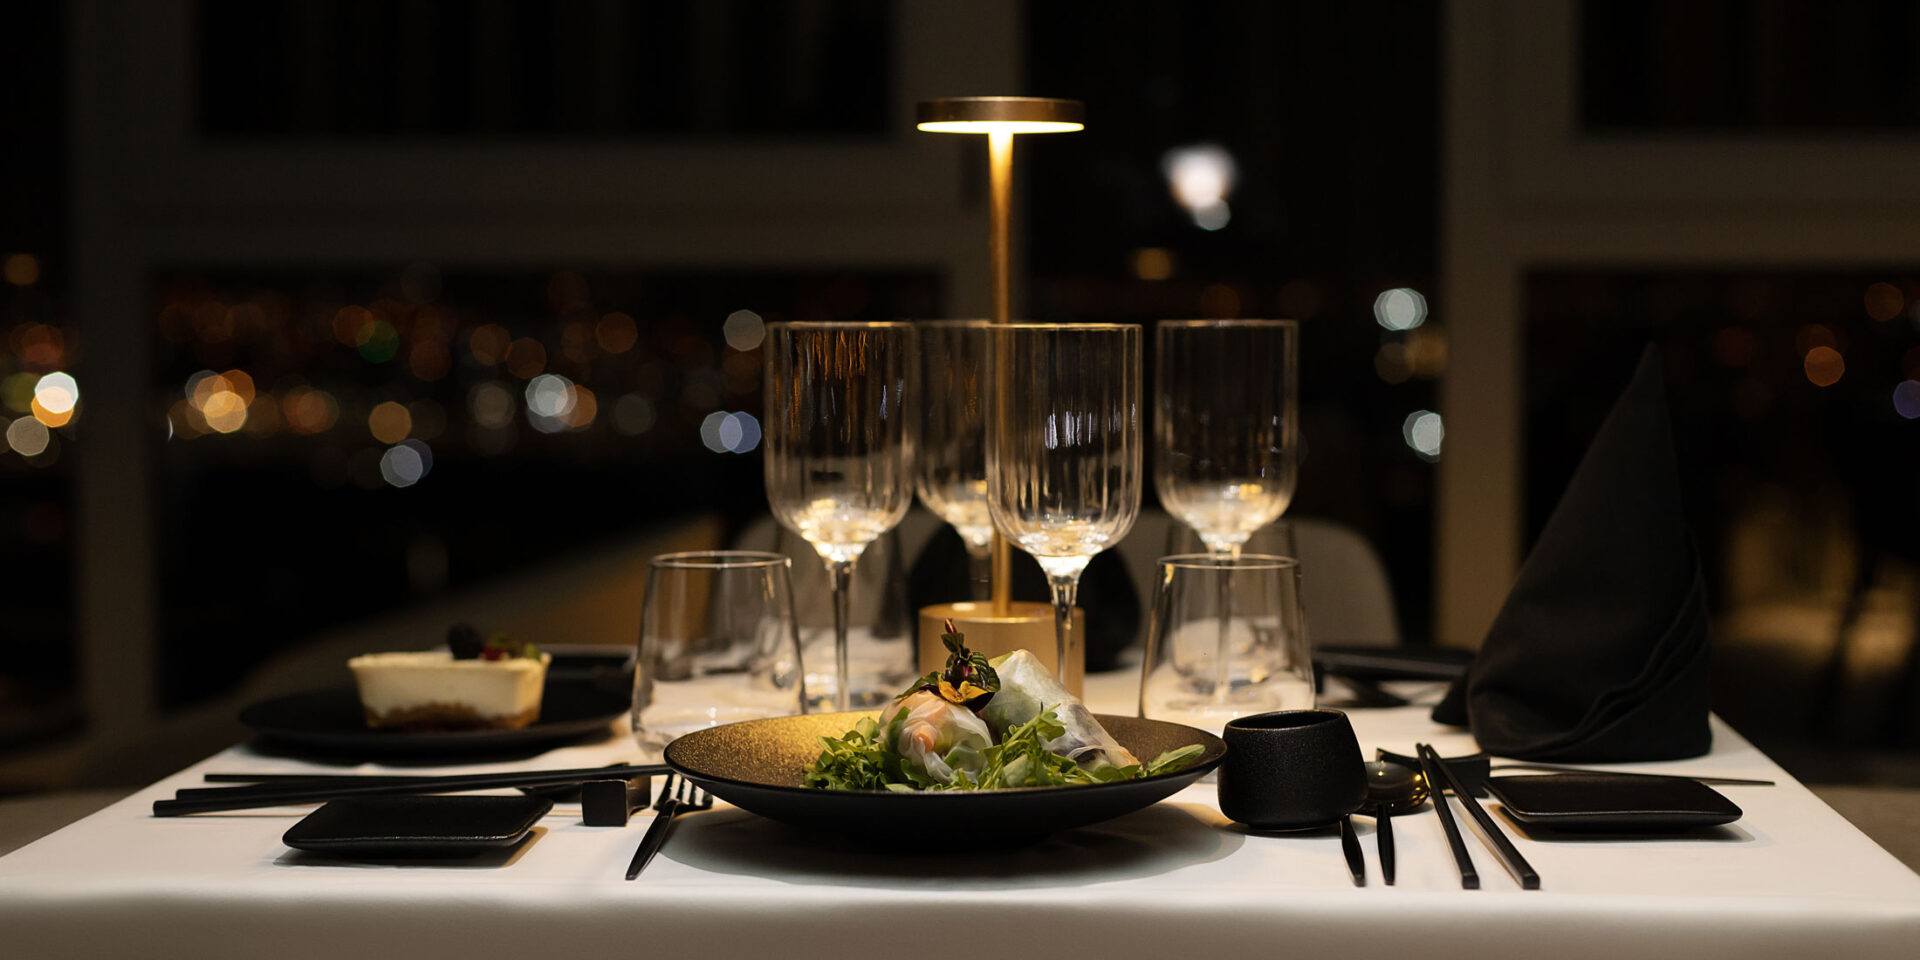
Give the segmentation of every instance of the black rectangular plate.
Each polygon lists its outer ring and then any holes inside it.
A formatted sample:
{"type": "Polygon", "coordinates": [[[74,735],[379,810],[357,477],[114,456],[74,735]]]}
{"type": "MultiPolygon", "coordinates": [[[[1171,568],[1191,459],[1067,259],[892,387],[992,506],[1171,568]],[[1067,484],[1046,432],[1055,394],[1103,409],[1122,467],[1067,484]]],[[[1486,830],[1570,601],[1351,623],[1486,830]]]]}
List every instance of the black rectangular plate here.
{"type": "Polygon", "coordinates": [[[1728,823],[1741,818],[1741,809],[1711,787],[1686,778],[1629,774],[1573,773],[1519,776],[1498,776],[1488,779],[1487,788],[1514,820],[1530,827],[1544,827],[1563,831],[1675,832],[1728,823]]]}
{"type": "Polygon", "coordinates": [[[552,800],[527,796],[454,795],[450,796],[380,796],[333,800],[307,816],[283,834],[283,842],[296,849],[345,857],[364,858],[453,857],[501,850],[519,843],[552,807],[552,800]]]}

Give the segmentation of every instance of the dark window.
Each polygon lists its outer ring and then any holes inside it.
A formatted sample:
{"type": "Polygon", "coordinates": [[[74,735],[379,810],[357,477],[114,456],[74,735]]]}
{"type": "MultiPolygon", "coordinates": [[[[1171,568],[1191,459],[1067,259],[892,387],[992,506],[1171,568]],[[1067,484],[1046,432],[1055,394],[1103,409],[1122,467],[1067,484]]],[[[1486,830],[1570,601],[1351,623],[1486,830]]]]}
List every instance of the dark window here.
{"type": "Polygon", "coordinates": [[[1908,266],[1874,270],[1634,271],[1576,270],[1538,272],[1528,278],[1525,371],[1526,518],[1529,540],[1538,535],[1591,438],[1648,342],[1662,352],[1689,517],[1709,575],[1716,615],[1714,708],[1744,733],[1822,779],[1857,777],[1863,771],[1835,769],[1833,752],[1807,743],[1907,743],[1920,732],[1920,648],[1915,642],[1916,565],[1920,565],[1920,271],[1908,266]]]}
{"type": "Polygon", "coordinates": [[[1718,133],[1904,131],[1920,127],[1920,62],[1912,53],[1920,34],[1920,8],[1904,0],[1795,0],[1763,3],[1746,0],[1586,0],[1580,9],[1579,69],[1582,126],[1595,132],[1718,133]]]}
{"type": "Polygon", "coordinates": [[[1439,18],[1432,5],[1100,2],[1047,2],[1028,5],[1028,94],[1079,98],[1087,104],[1087,129],[1078,133],[1020,138],[1021,177],[1030,190],[1025,242],[1035,316],[1147,323],[1177,317],[1280,317],[1300,320],[1302,459],[1297,493],[1287,515],[1337,520],[1358,529],[1379,550],[1391,573],[1403,635],[1412,643],[1430,641],[1433,463],[1409,448],[1403,429],[1411,416],[1436,408],[1436,379],[1445,368],[1445,317],[1432,317],[1416,329],[1390,330],[1375,320],[1375,299],[1396,287],[1434,294],[1439,18]],[[1170,150],[1213,144],[1232,157],[1237,173],[1223,226],[1209,230],[1171,194],[1164,166],[1170,150]]]}
{"type": "Polygon", "coordinates": [[[156,417],[170,432],[158,464],[164,703],[177,705],[228,690],[255,665],[330,627],[398,612],[413,602],[536,568],[662,524],[711,513],[737,522],[766,511],[759,454],[746,445],[758,424],[731,435],[739,451],[711,450],[701,427],[715,413],[759,417],[763,366],[757,327],[777,319],[878,319],[938,315],[939,280],[920,273],[643,273],[631,271],[462,271],[417,264],[387,272],[267,274],[232,269],[174,270],[156,279],[156,417]]]}
{"type": "Polygon", "coordinates": [[[643,3],[552,3],[545,0],[407,0],[323,0],[307,3],[201,0],[196,24],[199,130],[208,136],[236,138],[801,138],[891,134],[892,4],[886,0],[834,0],[818,3],[762,3],[733,0],[649,0],[643,3]]]}

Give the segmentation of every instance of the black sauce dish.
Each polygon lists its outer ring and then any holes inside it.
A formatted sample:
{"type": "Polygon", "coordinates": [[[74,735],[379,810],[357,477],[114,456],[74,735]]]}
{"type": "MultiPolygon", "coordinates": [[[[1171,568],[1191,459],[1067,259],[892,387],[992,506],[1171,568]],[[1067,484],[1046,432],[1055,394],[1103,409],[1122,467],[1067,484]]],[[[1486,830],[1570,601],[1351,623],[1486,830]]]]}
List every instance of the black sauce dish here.
{"type": "Polygon", "coordinates": [[[1222,738],[1229,747],[1218,777],[1218,800],[1224,815],[1255,830],[1272,831],[1304,830],[1326,826],[1359,809],[1367,795],[1364,760],[1347,715],[1334,709],[1282,711],[1238,718],[1227,723],[1222,738]]]}

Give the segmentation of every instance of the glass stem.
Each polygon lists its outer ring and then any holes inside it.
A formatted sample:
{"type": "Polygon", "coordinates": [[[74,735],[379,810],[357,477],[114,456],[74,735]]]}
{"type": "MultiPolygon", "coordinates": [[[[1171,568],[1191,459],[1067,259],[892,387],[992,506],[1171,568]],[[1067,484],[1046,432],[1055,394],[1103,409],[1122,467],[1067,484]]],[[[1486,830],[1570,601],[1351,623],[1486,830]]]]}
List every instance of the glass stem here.
{"type": "Polygon", "coordinates": [[[1079,570],[1070,574],[1049,576],[1054,614],[1056,638],[1056,673],[1063,684],[1067,684],[1070,659],[1078,651],[1079,639],[1072,631],[1072,612],[1076,601],[1079,570]]]}
{"type": "Polygon", "coordinates": [[[845,712],[851,709],[851,689],[849,661],[849,600],[854,562],[850,560],[837,560],[827,559],[826,570],[832,597],[835,665],[835,711],[845,712]]]}
{"type": "MultiPolygon", "coordinates": [[[[1221,567],[1217,583],[1218,631],[1217,636],[1216,671],[1214,698],[1216,704],[1224,705],[1228,702],[1231,689],[1231,663],[1233,650],[1230,636],[1233,598],[1231,578],[1232,568],[1221,567]]],[[[1240,553],[1239,544],[1229,544],[1212,552],[1217,560],[1230,561],[1237,559],[1240,553]]]]}
{"type": "Polygon", "coordinates": [[[967,549],[969,560],[969,599],[977,603],[987,603],[991,601],[993,559],[990,547],[975,548],[972,544],[968,544],[967,549]]]}

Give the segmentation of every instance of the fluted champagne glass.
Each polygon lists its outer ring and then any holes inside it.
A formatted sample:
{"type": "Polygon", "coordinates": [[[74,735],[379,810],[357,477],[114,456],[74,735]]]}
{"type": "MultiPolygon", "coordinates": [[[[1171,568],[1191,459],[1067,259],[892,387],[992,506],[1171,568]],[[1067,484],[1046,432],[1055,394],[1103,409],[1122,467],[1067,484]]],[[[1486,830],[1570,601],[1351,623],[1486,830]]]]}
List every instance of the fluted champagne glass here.
{"type": "MultiPolygon", "coordinates": [[[[1297,323],[1285,320],[1164,320],[1156,327],[1154,480],[1160,500],[1169,513],[1192,528],[1212,555],[1225,561],[1236,557],[1254,532],[1276,521],[1287,508],[1295,488],[1297,437],[1297,323]]],[[[1218,574],[1217,697],[1229,695],[1234,640],[1229,625],[1233,605],[1231,567],[1223,567],[1218,574]]]]}
{"type": "Polygon", "coordinates": [[[983,320],[939,320],[915,322],[919,343],[921,412],[919,441],[916,450],[916,490],[921,503],[956,529],[970,558],[971,600],[988,601],[993,525],[987,500],[985,406],[986,378],[990,371],[990,322],[983,320]]]}
{"type": "Polygon", "coordinates": [[[1071,632],[1071,617],[1081,573],[1094,555],[1116,544],[1130,531],[1139,511],[1142,481],[1142,327],[1130,324],[1060,324],[1014,323],[994,325],[994,386],[989,392],[988,488],[990,513],[998,532],[1038,561],[1050,583],[1055,616],[1056,668],[1063,680],[1081,641],[1071,632]]]}
{"type": "Polygon", "coordinates": [[[913,496],[914,411],[917,348],[911,325],[903,323],[793,323],[768,324],[765,394],[765,487],[774,518],[812,545],[826,566],[833,603],[835,654],[834,704],[841,711],[882,699],[893,691],[855,690],[848,655],[849,595],[855,563],[870,543],[902,520],[913,496]]]}
{"type": "Polygon", "coordinates": [[[1283,320],[1172,320],[1159,323],[1156,330],[1155,484],[1161,502],[1172,515],[1194,529],[1211,554],[1229,556],[1237,552],[1254,532],[1280,518],[1295,490],[1297,439],[1297,323],[1283,320]]]}

